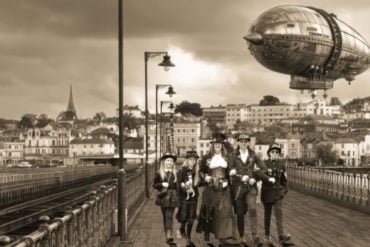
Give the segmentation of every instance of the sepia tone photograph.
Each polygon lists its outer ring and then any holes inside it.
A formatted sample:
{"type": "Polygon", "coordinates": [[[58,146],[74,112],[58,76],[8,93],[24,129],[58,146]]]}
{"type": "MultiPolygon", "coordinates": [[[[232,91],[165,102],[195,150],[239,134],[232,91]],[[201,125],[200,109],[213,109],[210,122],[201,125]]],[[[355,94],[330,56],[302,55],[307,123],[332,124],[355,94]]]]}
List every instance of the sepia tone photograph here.
{"type": "Polygon", "coordinates": [[[368,247],[370,242],[370,48],[370,2],[363,0],[276,0],[62,0],[2,0],[0,7],[0,246],[13,247],[94,247],[214,247],[343,247],[368,247]]]}

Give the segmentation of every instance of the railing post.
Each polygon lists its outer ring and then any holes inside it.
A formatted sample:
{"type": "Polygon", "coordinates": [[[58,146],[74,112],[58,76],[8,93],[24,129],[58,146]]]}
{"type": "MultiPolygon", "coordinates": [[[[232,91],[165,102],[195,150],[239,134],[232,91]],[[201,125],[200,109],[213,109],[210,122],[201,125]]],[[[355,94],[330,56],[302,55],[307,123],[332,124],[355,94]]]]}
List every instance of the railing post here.
{"type": "MultiPolygon", "coordinates": [[[[117,190],[121,192],[118,195],[118,230],[120,238],[121,241],[125,241],[127,238],[128,225],[127,212],[127,202],[126,198],[127,198],[126,192],[125,177],[125,173],[124,169],[120,169],[118,172],[118,186],[123,186],[117,190]]],[[[147,170],[147,166],[146,164],[146,168],[147,170]]]]}
{"type": "Polygon", "coordinates": [[[6,236],[2,235],[4,236],[0,236],[0,246],[4,246],[9,244],[10,242],[11,244],[12,239],[10,237],[6,236]]]}

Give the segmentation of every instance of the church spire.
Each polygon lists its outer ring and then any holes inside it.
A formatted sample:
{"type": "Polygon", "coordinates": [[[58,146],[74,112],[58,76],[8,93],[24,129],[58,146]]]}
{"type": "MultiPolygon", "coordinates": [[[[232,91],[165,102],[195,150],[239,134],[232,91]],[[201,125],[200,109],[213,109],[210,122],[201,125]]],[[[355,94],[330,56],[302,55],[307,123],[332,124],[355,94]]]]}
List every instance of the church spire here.
{"type": "Polygon", "coordinates": [[[73,101],[72,84],[70,87],[70,92],[68,104],[67,109],[64,116],[65,120],[73,120],[77,119],[77,114],[76,109],[74,105],[73,101]]]}
{"type": "Polygon", "coordinates": [[[72,84],[70,87],[70,92],[68,104],[67,109],[66,111],[68,112],[72,112],[76,115],[77,115],[75,107],[73,101],[72,84]]]}

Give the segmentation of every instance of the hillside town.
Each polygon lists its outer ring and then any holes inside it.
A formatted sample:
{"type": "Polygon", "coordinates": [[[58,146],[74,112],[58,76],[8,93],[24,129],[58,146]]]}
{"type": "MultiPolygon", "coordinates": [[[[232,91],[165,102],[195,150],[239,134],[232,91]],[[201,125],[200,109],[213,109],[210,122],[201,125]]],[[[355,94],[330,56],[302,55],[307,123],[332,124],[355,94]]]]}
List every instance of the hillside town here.
{"type": "MultiPolygon", "coordinates": [[[[272,105],[250,104],[233,104],[205,107],[201,107],[202,115],[184,114],[168,111],[159,113],[156,120],[155,114],[149,114],[148,129],[148,151],[150,159],[154,159],[156,150],[158,155],[171,147],[179,156],[183,156],[187,150],[197,150],[200,155],[205,155],[208,149],[212,131],[219,130],[223,131],[227,134],[230,143],[234,144],[233,135],[241,131],[251,134],[252,144],[257,154],[265,160],[266,152],[270,143],[277,142],[282,146],[284,158],[295,160],[301,165],[341,165],[355,167],[367,165],[370,161],[370,104],[365,101],[346,111],[341,104],[332,104],[340,100],[333,100],[329,103],[322,99],[314,99],[306,103],[292,104],[281,103],[272,105]]],[[[50,120],[43,124],[38,124],[48,118],[43,115],[27,114],[19,121],[7,121],[0,131],[0,163],[2,167],[9,167],[24,164],[42,166],[54,166],[59,165],[70,166],[99,160],[103,163],[117,156],[118,150],[118,110],[116,117],[108,117],[103,113],[98,113],[91,119],[79,119],[73,100],[72,86],[66,111],[62,111],[55,120],[50,120]]],[[[124,129],[124,153],[125,159],[142,159],[145,152],[145,113],[137,106],[124,105],[123,114],[127,120],[124,129]]]]}

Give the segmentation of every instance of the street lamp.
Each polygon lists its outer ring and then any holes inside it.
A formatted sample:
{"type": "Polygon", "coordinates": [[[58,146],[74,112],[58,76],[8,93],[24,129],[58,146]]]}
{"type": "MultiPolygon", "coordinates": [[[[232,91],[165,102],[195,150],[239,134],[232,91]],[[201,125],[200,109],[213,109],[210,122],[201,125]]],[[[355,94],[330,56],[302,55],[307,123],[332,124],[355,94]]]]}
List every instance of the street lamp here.
{"type": "Polygon", "coordinates": [[[167,84],[156,84],[156,106],[155,123],[155,170],[159,169],[158,168],[158,147],[157,143],[158,127],[157,121],[158,123],[157,117],[158,119],[158,91],[159,89],[164,87],[168,87],[168,91],[165,93],[168,94],[170,98],[171,97],[175,94],[176,94],[171,85],[167,84]]]}
{"type": "Polygon", "coordinates": [[[164,55],[163,57],[163,61],[157,65],[164,67],[165,71],[168,71],[169,67],[174,67],[175,65],[171,62],[170,57],[167,52],[149,52],[145,51],[144,53],[145,71],[145,187],[146,197],[148,198],[150,197],[149,184],[149,178],[148,149],[148,96],[148,79],[147,64],[149,59],[157,56],[164,55]]]}
{"type": "Polygon", "coordinates": [[[171,110],[171,114],[172,114],[172,110],[175,108],[172,102],[170,101],[161,101],[160,104],[160,114],[161,118],[160,125],[160,157],[162,154],[162,141],[163,143],[162,136],[162,124],[163,120],[162,113],[162,108],[163,104],[170,104],[168,108],[169,109],[171,110]]]}

